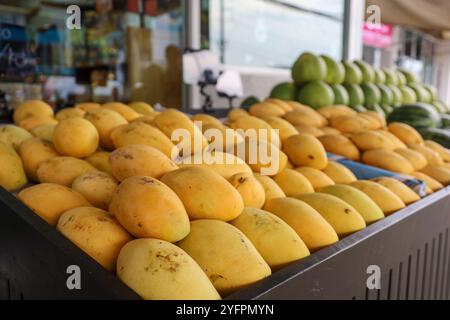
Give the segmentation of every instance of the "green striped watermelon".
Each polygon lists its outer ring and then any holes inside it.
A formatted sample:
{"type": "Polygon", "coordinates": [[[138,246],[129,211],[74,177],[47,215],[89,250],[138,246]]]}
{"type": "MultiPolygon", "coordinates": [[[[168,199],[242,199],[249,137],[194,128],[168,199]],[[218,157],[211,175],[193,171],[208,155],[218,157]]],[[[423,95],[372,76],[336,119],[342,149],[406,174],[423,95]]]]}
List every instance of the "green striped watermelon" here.
{"type": "Polygon", "coordinates": [[[434,107],[430,105],[423,103],[415,103],[417,104],[405,105],[397,108],[389,115],[387,119],[388,123],[397,122],[402,122],[407,124],[419,130],[424,129],[432,128],[436,128],[441,126],[441,117],[434,107]]]}

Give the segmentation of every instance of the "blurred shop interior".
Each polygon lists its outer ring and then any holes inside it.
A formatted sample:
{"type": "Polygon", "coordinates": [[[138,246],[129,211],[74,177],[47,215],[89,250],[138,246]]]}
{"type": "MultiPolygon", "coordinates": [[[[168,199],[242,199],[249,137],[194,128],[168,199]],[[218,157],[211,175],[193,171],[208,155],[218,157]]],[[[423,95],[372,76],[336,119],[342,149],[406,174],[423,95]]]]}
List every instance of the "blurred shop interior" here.
{"type": "Polygon", "coordinates": [[[385,0],[118,0],[0,0],[0,90],[4,99],[14,106],[26,99],[43,99],[58,108],[85,101],[103,102],[112,101],[144,101],[153,105],[180,108],[201,108],[207,99],[212,107],[221,108],[239,103],[241,98],[252,95],[262,98],[277,83],[290,79],[290,68],[299,53],[306,51],[329,55],[336,59],[364,59],[375,66],[384,67],[399,66],[420,75],[426,83],[437,86],[443,100],[450,103],[450,2],[445,0],[425,1],[385,0]],[[81,29],[69,29],[66,24],[69,14],[66,9],[71,5],[78,5],[81,13],[81,29]],[[371,24],[368,8],[374,4],[381,9],[381,24],[371,24]],[[205,50],[209,55],[197,55],[199,49],[205,50]],[[205,77],[204,70],[212,68],[212,73],[205,77]],[[421,13],[421,19],[415,19],[417,10],[421,13]],[[422,14],[424,10],[430,12],[429,18],[422,14]]]}

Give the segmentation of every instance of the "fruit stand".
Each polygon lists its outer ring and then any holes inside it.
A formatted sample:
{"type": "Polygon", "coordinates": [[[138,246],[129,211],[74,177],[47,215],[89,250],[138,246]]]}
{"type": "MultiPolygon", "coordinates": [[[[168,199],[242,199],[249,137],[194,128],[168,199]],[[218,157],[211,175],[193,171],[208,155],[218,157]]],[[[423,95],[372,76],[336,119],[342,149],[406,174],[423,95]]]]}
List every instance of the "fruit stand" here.
{"type": "MultiPolygon", "coordinates": [[[[448,299],[450,276],[449,236],[450,220],[450,189],[447,188],[339,242],[281,270],[264,280],[248,288],[230,295],[225,299],[356,299],[360,300],[399,299],[448,299]],[[381,272],[381,290],[368,290],[366,286],[368,275],[366,271],[369,265],[379,265],[381,272]]],[[[0,211],[3,222],[0,226],[0,242],[9,244],[0,253],[0,258],[7,263],[0,264],[0,299],[140,299],[137,295],[75,246],[63,236],[36,216],[9,193],[3,190],[0,193],[0,211]],[[68,290],[66,285],[67,275],[65,271],[69,265],[78,265],[82,271],[82,290],[68,290]]]]}

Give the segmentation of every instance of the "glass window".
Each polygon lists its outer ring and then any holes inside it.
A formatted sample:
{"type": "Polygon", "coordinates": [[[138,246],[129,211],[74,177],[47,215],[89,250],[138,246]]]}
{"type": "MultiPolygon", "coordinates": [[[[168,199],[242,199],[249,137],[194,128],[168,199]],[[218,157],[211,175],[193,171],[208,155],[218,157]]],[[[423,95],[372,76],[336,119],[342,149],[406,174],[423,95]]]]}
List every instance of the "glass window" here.
{"type": "Polygon", "coordinates": [[[202,5],[202,46],[220,54],[222,62],[226,64],[268,67],[289,68],[300,52],[309,51],[317,53],[325,53],[337,59],[342,59],[345,0],[274,0],[270,1],[260,0],[203,0],[202,5]]]}

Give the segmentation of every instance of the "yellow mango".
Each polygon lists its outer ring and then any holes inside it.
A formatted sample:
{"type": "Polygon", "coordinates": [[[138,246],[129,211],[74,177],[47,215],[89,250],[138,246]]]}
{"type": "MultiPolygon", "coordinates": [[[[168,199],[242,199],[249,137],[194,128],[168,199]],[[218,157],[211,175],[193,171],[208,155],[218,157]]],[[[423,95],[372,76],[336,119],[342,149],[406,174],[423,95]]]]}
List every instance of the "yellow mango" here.
{"type": "Polygon", "coordinates": [[[53,117],[54,113],[50,105],[49,105],[43,101],[37,100],[27,100],[21,104],[14,110],[13,119],[15,124],[19,124],[23,120],[26,118],[35,116],[46,117],[53,117]]]}
{"type": "Polygon", "coordinates": [[[33,137],[31,133],[20,127],[13,125],[5,124],[7,125],[0,125],[0,142],[8,145],[12,147],[17,151],[18,151],[20,146],[22,142],[33,137]]]}
{"type": "Polygon", "coordinates": [[[43,219],[52,226],[56,226],[57,223],[61,215],[66,211],[74,208],[91,206],[91,204],[79,193],[65,186],[52,183],[42,183],[23,189],[18,195],[18,199],[22,202],[43,219]]]}
{"type": "Polygon", "coordinates": [[[410,174],[413,177],[422,181],[426,183],[427,187],[431,189],[434,192],[438,191],[444,188],[444,187],[440,182],[425,174],[421,172],[414,172],[410,174]]]}
{"type": "Polygon", "coordinates": [[[315,137],[311,135],[305,134],[298,134],[287,139],[284,144],[283,149],[289,159],[294,165],[299,166],[307,166],[315,168],[321,170],[327,166],[328,162],[326,152],[320,141],[315,137]]]}
{"type": "Polygon", "coordinates": [[[429,166],[442,166],[444,163],[444,161],[439,153],[428,147],[424,145],[416,144],[410,144],[409,147],[414,150],[417,151],[423,155],[426,159],[429,166]]]}
{"type": "Polygon", "coordinates": [[[335,184],[334,181],[323,172],[317,169],[309,167],[300,167],[295,169],[298,173],[299,172],[309,180],[314,189],[314,190],[318,191],[317,190],[326,186],[333,185],[335,184]]]}
{"type": "Polygon", "coordinates": [[[434,141],[428,140],[425,141],[425,146],[426,146],[431,149],[438,153],[445,162],[450,162],[450,149],[448,149],[444,147],[438,143],[434,141]]]}
{"type": "Polygon", "coordinates": [[[286,112],[283,108],[275,104],[268,102],[260,102],[262,103],[257,103],[252,105],[249,109],[249,113],[253,116],[261,118],[269,117],[273,116],[278,117],[283,116],[286,112]]]}
{"type": "Polygon", "coordinates": [[[319,137],[324,135],[324,133],[320,127],[320,129],[309,125],[296,125],[295,128],[296,129],[298,133],[304,134],[308,134],[312,135],[316,137],[319,137]]]}
{"type": "Polygon", "coordinates": [[[139,117],[141,115],[134,110],[128,106],[122,103],[118,102],[111,102],[102,105],[103,108],[114,111],[118,113],[128,121],[128,122],[133,120],[139,117]]]}
{"type": "Polygon", "coordinates": [[[423,139],[417,130],[405,123],[393,122],[388,125],[388,130],[398,138],[405,144],[408,146],[411,145],[417,145],[415,144],[423,145],[424,142],[423,139]]]}
{"type": "Polygon", "coordinates": [[[364,151],[378,149],[392,150],[396,149],[396,147],[391,140],[387,138],[383,135],[376,131],[363,130],[365,131],[354,132],[350,137],[350,140],[359,148],[357,149],[364,151]]]}
{"type": "Polygon", "coordinates": [[[320,129],[320,130],[323,134],[324,135],[338,135],[343,134],[340,131],[334,128],[327,126],[320,129]]]}
{"type": "Polygon", "coordinates": [[[89,111],[85,114],[85,119],[91,122],[96,128],[98,132],[100,141],[100,145],[104,148],[110,150],[114,148],[114,144],[110,138],[110,135],[113,129],[119,126],[124,125],[128,123],[126,119],[118,113],[112,110],[107,109],[103,108],[96,108],[89,111]]]}
{"type": "Polygon", "coordinates": [[[296,198],[306,203],[312,207],[323,216],[328,223],[332,226],[338,235],[341,238],[365,228],[366,224],[360,213],[350,205],[337,197],[328,194],[317,193],[297,195],[296,198]]]}
{"type": "Polygon", "coordinates": [[[242,197],[245,207],[258,208],[258,209],[262,208],[265,202],[265,192],[263,187],[253,175],[252,173],[239,173],[232,176],[229,181],[236,189],[242,197]]]}
{"type": "Polygon", "coordinates": [[[407,146],[399,139],[394,135],[388,131],[386,130],[379,130],[376,132],[382,135],[391,141],[396,149],[407,149],[407,146]]]}
{"type": "Polygon", "coordinates": [[[56,120],[60,121],[65,120],[71,118],[83,118],[85,113],[85,111],[72,107],[74,108],[66,108],[61,110],[57,112],[55,116],[56,120]]]}
{"type": "Polygon", "coordinates": [[[195,122],[199,122],[203,125],[201,126],[208,125],[221,126],[223,125],[221,121],[218,119],[212,116],[207,114],[199,113],[200,114],[193,115],[191,118],[191,119],[195,124],[195,122]]]}
{"type": "Polygon", "coordinates": [[[109,271],[114,271],[119,253],[122,247],[128,242],[132,240],[132,236],[107,212],[98,208],[88,207],[81,207],[69,210],[62,214],[58,221],[57,228],[62,234],[109,271]]]}
{"type": "Polygon", "coordinates": [[[100,108],[101,106],[100,104],[92,102],[86,102],[82,103],[79,103],[75,105],[75,108],[79,109],[86,112],[90,111],[94,109],[100,108]]]}
{"type": "Polygon", "coordinates": [[[136,102],[132,102],[128,104],[128,108],[129,107],[138,113],[142,115],[152,115],[156,112],[155,111],[152,106],[145,102],[137,101],[136,102]]]}
{"type": "Polygon", "coordinates": [[[335,184],[348,184],[357,180],[356,176],[355,176],[351,170],[350,170],[345,166],[337,162],[333,161],[329,161],[327,166],[323,171],[326,175],[332,179],[335,184]]]}
{"type": "Polygon", "coordinates": [[[174,155],[178,155],[179,151],[168,137],[158,129],[145,123],[130,123],[116,128],[111,132],[110,137],[116,149],[126,146],[135,144],[146,145],[157,149],[170,158],[174,155]]]}
{"type": "Polygon", "coordinates": [[[263,119],[274,129],[279,130],[279,136],[281,140],[282,141],[283,141],[290,137],[299,133],[295,127],[285,120],[279,117],[267,117],[263,119]]]}
{"type": "Polygon", "coordinates": [[[339,240],[335,231],[329,223],[312,207],[304,202],[294,198],[278,198],[269,200],[266,204],[264,210],[271,212],[287,223],[290,227],[294,229],[307,246],[310,251],[314,252],[333,244],[339,240]]]}
{"type": "Polygon", "coordinates": [[[400,173],[408,174],[413,172],[414,168],[410,162],[405,158],[399,154],[391,150],[381,149],[377,149],[373,150],[367,151],[362,155],[362,161],[366,164],[384,169],[395,172],[400,173]]]}
{"type": "Polygon", "coordinates": [[[245,208],[241,215],[230,223],[237,228],[248,238],[270,267],[273,270],[277,270],[292,262],[301,259],[310,255],[308,248],[303,241],[293,229],[285,222],[280,218],[266,211],[253,208],[245,208]]]}
{"type": "Polygon", "coordinates": [[[23,166],[27,175],[30,179],[34,181],[38,181],[37,172],[37,168],[42,162],[54,157],[58,157],[58,154],[50,142],[37,138],[32,138],[23,142],[20,146],[19,150],[19,154],[22,160],[23,166]]]}
{"type": "Polygon", "coordinates": [[[358,113],[349,107],[344,105],[334,105],[332,106],[323,107],[317,110],[321,115],[328,119],[338,116],[346,115],[350,116],[354,116],[358,113]]]}
{"type": "Polygon", "coordinates": [[[158,179],[168,172],[178,169],[177,165],[160,151],[147,145],[135,144],[137,145],[128,145],[115,150],[111,154],[109,158],[112,174],[117,180],[122,181],[133,176],[149,176],[158,179]]]}
{"type": "Polygon", "coordinates": [[[285,169],[272,178],[289,198],[300,194],[307,193],[313,193],[314,189],[312,185],[308,179],[303,175],[299,172],[291,169],[285,169]]]}
{"type": "Polygon", "coordinates": [[[117,277],[144,299],[149,300],[219,300],[220,296],[208,278],[200,267],[187,253],[177,246],[165,241],[156,239],[138,239],[130,242],[125,245],[120,252],[117,262],[117,277]]]}
{"type": "Polygon", "coordinates": [[[350,160],[359,161],[360,159],[360,151],[356,146],[350,139],[343,135],[336,135],[330,134],[332,135],[325,135],[318,138],[328,153],[329,152],[338,155],[340,155],[350,160]]]}
{"type": "Polygon", "coordinates": [[[252,244],[240,230],[230,224],[216,220],[197,220],[191,222],[191,231],[188,236],[178,243],[179,247],[192,257],[200,266],[210,279],[216,289],[221,295],[225,296],[237,290],[241,289],[269,276],[271,272],[270,268],[252,244]]]}
{"type": "Polygon", "coordinates": [[[437,181],[443,185],[446,186],[450,185],[450,169],[444,166],[434,166],[430,165],[419,171],[429,176],[437,181]]]}
{"type": "Polygon", "coordinates": [[[31,116],[26,118],[19,122],[19,126],[28,131],[30,131],[34,128],[43,125],[55,125],[59,122],[58,121],[52,117],[46,116],[31,116]]]}
{"type": "Polygon", "coordinates": [[[419,152],[411,149],[397,149],[394,151],[406,159],[410,162],[414,169],[414,171],[417,171],[422,169],[426,167],[428,163],[427,159],[419,152]]]}
{"type": "Polygon", "coordinates": [[[231,122],[236,120],[241,117],[245,116],[249,116],[248,112],[243,109],[237,108],[233,108],[228,114],[228,120],[231,121],[231,122]]]}
{"type": "Polygon", "coordinates": [[[69,187],[72,183],[75,178],[82,174],[89,172],[98,170],[86,161],[77,158],[69,157],[58,156],[56,157],[52,157],[40,163],[38,167],[36,172],[38,179],[41,183],[54,183],[64,185],[69,187]]]}
{"type": "Polygon", "coordinates": [[[361,113],[357,116],[367,121],[368,124],[367,127],[368,130],[377,130],[381,128],[381,123],[376,119],[366,114],[362,113],[361,113]]]}
{"type": "Polygon", "coordinates": [[[27,182],[27,178],[23,167],[22,162],[19,156],[12,147],[4,143],[0,142],[0,162],[2,167],[0,171],[0,186],[9,191],[16,190],[24,186],[27,182]]]}
{"type": "Polygon", "coordinates": [[[183,203],[190,218],[193,219],[216,219],[225,221],[229,221],[237,217],[242,211],[244,207],[244,203],[242,198],[238,191],[225,179],[211,169],[196,167],[186,167],[170,172],[164,175],[161,180],[176,193],[183,203]]]}
{"type": "Polygon", "coordinates": [[[112,197],[109,210],[126,230],[136,237],[141,238],[155,238],[171,242],[175,242],[181,240],[188,234],[190,229],[188,216],[182,202],[172,190],[163,183],[153,178],[144,176],[135,176],[124,180],[116,189],[112,197]]]}
{"type": "Polygon", "coordinates": [[[271,127],[268,123],[261,119],[253,116],[246,116],[244,117],[240,117],[230,123],[230,127],[236,130],[240,134],[244,137],[249,137],[261,142],[269,142],[273,144],[278,147],[280,146],[280,138],[276,130],[271,127]],[[251,133],[256,136],[253,137],[247,133],[251,133]]]}
{"type": "Polygon", "coordinates": [[[101,171],[105,172],[111,175],[112,175],[112,172],[111,167],[109,161],[109,157],[111,153],[106,151],[98,151],[86,158],[84,159],[88,162],[98,170],[101,171]]]}
{"type": "Polygon", "coordinates": [[[72,189],[78,192],[84,196],[93,206],[101,209],[108,210],[113,194],[118,184],[117,180],[116,180],[109,174],[104,172],[98,171],[94,171],[83,174],[79,176],[73,181],[72,185],[72,189]]]}
{"type": "Polygon", "coordinates": [[[51,142],[53,141],[53,137],[54,129],[56,128],[56,124],[43,124],[45,125],[40,125],[33,128],[29,131],[32,135],[38,138],[51,142]]]}
{"type": "Polygon", "coordinates": [[[334,196],[342,200],[347,203],[355,209],[363,218],[368,225],[384,218],[384,214],[380,207],[368,196],[366,194],[359,190],[350,186],[339,184],[337,185],[328,186],[321,189],[320,192],[334,196]]]}
{"type": "Polygon", "coordinates": [[[293,107],[289,104],[289,102],[279,99],[273,98],[269,98],[271,99],[266,99],[264,102],[275,104],[280,107],[286,112],[293,111],[293,107]]]}
{"type": "Polygon", "coordinates": [[[287,113],[282,117],[294,126],[305,125],[312,126],[318,128],[324,127],[327,123],[326,119],[314,110],[310,108],[310,111],[304,110],[296,110],[287,113]]]}
{"type": "Polygon", "coordinates": [[[265,204],[271,199],[287,197],[286,196],[284,192],[276,182],[271,178],[267,176],[261,175],[257,173],[254,174],[255,177],[263,187],[265,194],[265,204]]]}
{"type": "Polygon", "coordinates": [[[385,215],[389,215],[395,212],[404,208],[405,206],[404,202],[395,194],[391,191],[382,185],[372,181],[361,180],[351,183],[350,186],[358,189],[368,195],[382,210],[385,215]]]}
{"type": "Polygon", "coordinates": [[[389,177],[380,177],[372,179],[372,180],[384,186],[394,193],[407,205],[415,202],[420,200],[419,195],[410,188],[400,181],[389,177]]]}
{"type": "Polygon", "coordinates": [[[356,132],[367,129],[369,125],[369,122],[365,119],[356,115],[351,116],[347,115],[344,115],[340,116],[334,117],[330,119],[330,126],[338,130],[343,133],[351,133],[356,132]]]}
{"type": "Polygon", "coordinates": [[[97,150],[99,143],[99,135],[95,126],[87,120],[82,118],[70,118],[60,122],[55,128],[53,136],[53,143],[55,148],[61,155],[79,158],[83,158],[92,154],[97,150]]]}

